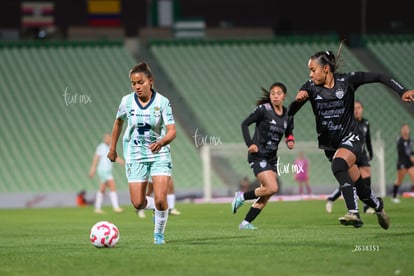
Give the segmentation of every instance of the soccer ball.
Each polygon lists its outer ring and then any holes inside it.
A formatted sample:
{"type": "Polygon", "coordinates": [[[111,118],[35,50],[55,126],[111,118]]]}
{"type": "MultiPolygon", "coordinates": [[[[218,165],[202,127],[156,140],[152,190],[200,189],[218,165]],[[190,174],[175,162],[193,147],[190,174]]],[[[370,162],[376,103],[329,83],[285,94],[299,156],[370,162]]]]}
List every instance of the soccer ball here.
{"type": "Polygon", "coordinates": [[[104,247],[114,247],[118,242],[120,237],[118,227],[112,223],[108,221],[100,221],[95,224],[92,227],[90,231],[90,242],[91,242],[93,246],[101,248],[104,247]]]}

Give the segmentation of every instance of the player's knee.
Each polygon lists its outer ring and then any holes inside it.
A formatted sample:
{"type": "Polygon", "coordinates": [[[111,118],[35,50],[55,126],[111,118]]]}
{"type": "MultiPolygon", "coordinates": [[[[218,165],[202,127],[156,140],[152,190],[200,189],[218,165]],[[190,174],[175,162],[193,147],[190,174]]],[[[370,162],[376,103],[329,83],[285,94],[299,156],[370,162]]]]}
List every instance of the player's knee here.
{"type": "Polygon", "coordinates": [[[166,201],[160,200],[154,200],[155,208],[158,210],[162,211],[168,209],[168,203],[166,201]]]}
{"type": "Polygon", "coordinates": [[[146,206],[146,201],[144,200],[132,200],[131,202],[134,208],[137,209],[144,209],[146,206]]]}
{"type": "Polygon", "coordinates": [[[335,175],[342,172],[347,172],[348,170],[348,165],[346,161],[342,158],[334,158],[332,161],[331,165],[331,169],[334,175],[335,175]]]}
{"type": "Polygon", "coordinates": [[[274,185],[269,185],[267,188],[269,196],[270,195],[272,195],[278,192],[278,185],[276,184],[274,185]]]}

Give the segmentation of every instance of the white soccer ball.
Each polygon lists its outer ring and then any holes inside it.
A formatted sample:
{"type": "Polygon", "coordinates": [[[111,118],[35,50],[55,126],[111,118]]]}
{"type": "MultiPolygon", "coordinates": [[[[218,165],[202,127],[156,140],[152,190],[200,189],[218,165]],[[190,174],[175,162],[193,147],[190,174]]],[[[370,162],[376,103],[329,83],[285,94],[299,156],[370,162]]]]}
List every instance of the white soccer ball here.
{"type": "Polygon", "coordinates": [[[118,227],[112,223],[108,221],[100,221],[95,224],[92,227],[90,231],[90,242],[91,242],[93,246],[101,248],[104,247],[114,247],[118,242],[120,237],[118,227]]]}

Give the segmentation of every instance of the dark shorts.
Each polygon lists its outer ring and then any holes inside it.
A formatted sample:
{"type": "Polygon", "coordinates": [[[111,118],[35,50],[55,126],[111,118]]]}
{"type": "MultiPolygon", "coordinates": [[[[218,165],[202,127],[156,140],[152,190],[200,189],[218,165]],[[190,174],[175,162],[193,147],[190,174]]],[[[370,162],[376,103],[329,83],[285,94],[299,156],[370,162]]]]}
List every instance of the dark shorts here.
{"type": "Polygon", "coordinates": [[[414,165],[411,161],[407,160],[408,161],[398,161],[397,164],[397,170],[404,169],[408,169],[414,166],[414,165]]]}
{"type": "Polygon", "coordinates": [[[370,167],[370,163],[369,158],[366,152],[364,151],[357,159],[357,163],[356,163],[358,167],[370,167]]]}
{"type": "Polygon", "coordinates": [[[342,140],[336,149],[327,149],[325,150],[325,154],[329,161],[332,161],[332,159],[335,153],[338,149],[343,148],[347,149],[353,153],[356,157],[357,159],[356,163],[358,164],[359,160],[361,157],[363,153],[363,142],[358,138],[360,137],[356,134],[352,134],[352,133],[343,138],[342,140]]]}
{"type": "Polygon", "coordinates": [[[252,154],[249,154],[248,159],[249,165],[253,172],[256,177],[260,172],[261,172],[270,170],[275,172],[276,174],[277,172],[277,166],[278,158],[276,157],[270,158],[266,158],[252,154]]]}

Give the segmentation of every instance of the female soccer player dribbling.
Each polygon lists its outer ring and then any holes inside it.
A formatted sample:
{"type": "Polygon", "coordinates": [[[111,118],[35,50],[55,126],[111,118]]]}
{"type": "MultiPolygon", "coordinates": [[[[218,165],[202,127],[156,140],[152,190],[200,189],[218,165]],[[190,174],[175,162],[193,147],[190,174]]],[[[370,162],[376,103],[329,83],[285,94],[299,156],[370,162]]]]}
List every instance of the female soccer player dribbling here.
{"type": "Polygon", "coordinates": [[[289,149],[294,149],[294,140],[292,132],[293,128],[293,121],[289,120],[286,109],[283,105],[286,96],[287,90],[284,84],[280,83],[274,83],[268,91],[263,89],[264,93],[261,99],[257,102],[257,106],[249,116],[242,122],[241,126],[243,137],[248,148],[248,161],[255,175],[260,183],[260,187],[251,190],[244,193],[240,192],[236,192],[232,204],[232,212],[235,213],[245,200],[249,200],[256,199],[247,214],[244,220],[239,225],[239,230],[256,230],[257,228],[251,223],[259,214],[266,205],[272,195],[276,193],[278,189],[277,176],[277,152],[278,146],[284,135],[289,149]],[[249,131],[249,125],[253,124],[254,122],[256,126],[253,138],[251,138],[249,131]]]}
{"type": "Polygon", "coordinates": [[[362,143],[361,134],[354,116],[354,94],[358,87],[364,84],[377,82],[382,83],[395,91],[402,97],[403,101],[410,102],[414,101],[414,90],[408,90],[394,79],[381,73],[366,72],[336,73],[341,50],[341,45],[338,51],[337,57],[330,51],[320,51],[311,56],[308,62],[308,66],[310,73],[310,79],[300,88],[295,101],[290,104],[289,115],[293,115],[309,100],[315,116],[319,147],[324,150],[327,157],[331,162],[331,169],[340,186],[348,210],[348,214],[338,219],[342,225],[352,225],[356,227],[361,227],[363,223],[359,215],[357,196],[369,206],[375,209],[378,222],[383,229],[389,229],[389,218],[384,210],[384,204],[381,198],[377,198],[370,188],[364,184],[356,163],[357,159],[362,152],[362,143]]]}
{"type": "Polygon", "coordinates": [[[141,63],[130,70],[129,75],[133,92],[123,97],[118,110],[112,132],[112,139],[108,156],[111,161],[115,161],[117,156],[116,147],[122,128],[123,123],[126,119],[128,124],[123,137],[123,150],[125,162],[126,174],[128,180],[131,203],[137,209],[154,209],[154,244],[164,244],[164,233],[168,217],[168,207],[167,198],[168,182],[172,172],[171,156],[169,143],[175,139],[176,135],[175,123],[170,103],[168,99],[154,90],[153,85],[153,75],[147,63],[141,63]],[[146,197],[146,189],[150,175],[152,179],[154,198],[146,197]]]}

